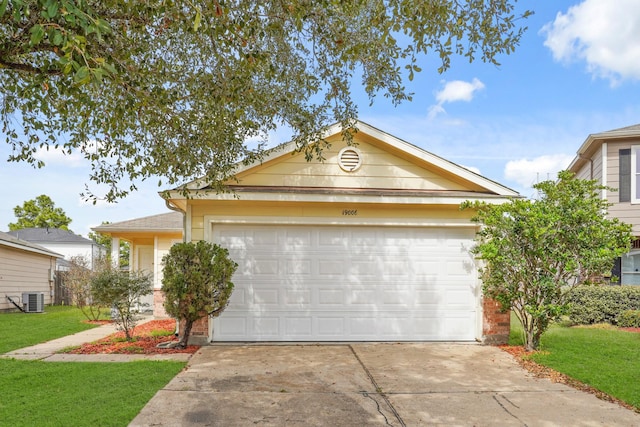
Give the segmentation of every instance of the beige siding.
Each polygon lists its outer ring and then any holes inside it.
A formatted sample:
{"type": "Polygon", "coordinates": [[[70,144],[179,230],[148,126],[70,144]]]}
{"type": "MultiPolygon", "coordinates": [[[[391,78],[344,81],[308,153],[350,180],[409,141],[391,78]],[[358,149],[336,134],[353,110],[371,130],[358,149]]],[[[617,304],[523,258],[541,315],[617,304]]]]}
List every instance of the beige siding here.
{"type": "Polygon", "coordinates": [[[603,160],[602,151],[600,148],[596,154],[593,159],[593,176],[589,179],[594,179],[600,184],[604,183],[602,179],[603,177],[603,160]]]}
{"type": "MultiPolygon", "coordinates": [[[[633,232],[636,236],[640,235],[640,205],[631,204],[630,202],[619,203],[618,191],[607,191],[608,201],[613,204],[609,209],[609,216],[619,218],[620,220],[633,226],[633,232]]],[[[631,146],[640,144],[640,141],[634,141],[616,142],[607,142],[607,186],[615,189],[619,189],[619,150],[631,148],[631,146]]]]}
{"type": "Polygon", "coordinates": [[[50,275],[50,269],[55,269],[55,258],[46,255],[42,255],[11,248],[0,246],[0,310],[15,308],[4,296],[10,296],[20,304],[22,292],[45,292],[45,304],[50,304],[52,300],[50,295],[53,284],[49,281],[50,275]]]}
{"type": "Polygon", "coordinates": [[[168,254],[171,247],[174,243],[182,241],[182,238],[178,236],[170,237],[163,237],[165,236],[157,238],[156,257],[156,273],[154,285],[155,289],[160,289],[162,285],[163,271],[163,267],[162,260],[165,255],[168,254]]]}
{"type": "Polygon", "coordinates": [[[469,224],[472,211],[460,211],[457,206],[449,207],[421,205],[383,206],[374,204],[318,203],[279,204],[275,202],[255,202],[239,200],[235,201],[191,201],[192,223],[192,241],[203,240],[205,235],[205,216],[220,216],[230,220],[234,218],[245,219],[249,217],[296,218],[317,218],[328,222],[347,223],[351,220],[355,222],[387,220],[394,222],[428,223],[432,222],[469,224]],[[353,217],[342,215],[345,210],[357,209],[357,215],[353,217]]]}
{"type": "Polygon", "coordinates": [[[392,154],[364,141],[364,134],[360,139],[356,138],[358,143],[355,147],[361,154],[362,166],[354,172],[344,172],[338,164],[338,153],[347,145],[341,141],[335,141],[329,150],[324,151],[325,161],[321,163],[315,160],[308,162],[301,152],[284,160],[276,159],[257,168],[253,168],[245,174],[238,175],[240,185],[255,186],[283,186],[353,188],[415,189],[428,190],[477,190],[477,186],[464,182],[445,171],[418,164],[415,159],[408,159],[392,154]]]}
{"type": "Polygon", "coordinates": [[[584,164],[580,169],[576,171],[576,178],[581,179],[592,180],[592,179],[596,180],[600,183],[602,183],[602,151],[600,147],[584,164]]]}

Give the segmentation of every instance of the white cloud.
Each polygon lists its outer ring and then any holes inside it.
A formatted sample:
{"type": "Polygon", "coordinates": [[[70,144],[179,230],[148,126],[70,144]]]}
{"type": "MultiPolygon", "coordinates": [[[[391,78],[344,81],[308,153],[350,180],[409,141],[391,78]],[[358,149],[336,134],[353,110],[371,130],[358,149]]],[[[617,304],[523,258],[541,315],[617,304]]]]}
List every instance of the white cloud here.
{"type": "Polygon", "coordinates": [[[62,147],[54,147],[44,146],[39,148],[34,155],[35,158],[42,161],[47,165],[60,165],[75,168],[86,166],[88,165],[88,161],[86,161],[82,151],[95,151],[98,147],[100,143],[94,140],[89,140],[82,148],[82,150],[74,149],[70,152],[62,147]]]}
{"type": "Polygon", "coordinates": [[[471,82],[467,82],[458,80],[449,82],[447,82],[442,90],[436,93],[436,99],[439,105],[449,102],[464,101],[468,102],[472,100],[475,92],[484,88],[484,84],[479,79],[475,78],[471,82]]]}
{"type": "Polygon", "coordinates": [[[61,148],[49,147],[40,147],[34,155],[35,158],[42,161],[47,165],[53,164],[64,165],[70,167],[79,167],[83,165],[83,156],[77,151],[73,151],[70,153],[61,148]]]}
{"type": "Polygon", "coordinates": [[[509,180],[517,183],[524,188],[531,188],[535,183],[549,179],[555,179],[559,171],[568,167],[574,156],[565,154],[555,154],[553,155],[544,155],[531,159],[524,159],[512,160],[506,163],[504,171],[505,178],[509,180]]]}
{"type": "Polygon", "coordinates": [[[608,79],[614,84],[623,79],[640,79],[640,45],[636,42],[640,37],[640,2],[636,0],[585,0],[580,4],[570,7],[566,13],[559,12],[553,22],[547,23],[539,32],[547,36],[544,45],[552,51],[555,60],[567,63],[578,60],[585,61],[589,72],[598,77],[608,79]]]}
{"type": "Polygon", "coordinates": [[[479,79],[475,78],[470,82],[458,80],[448,82],[444,82],[443,88],[435,94],[437,104],[429,107],[428,116],[431,119],[437,115],[446,112],[442,106],[446,103],[461,101],[470,102],[473,98],[475,93],[479,90],[483,89],[485,86],[479,79]]]}

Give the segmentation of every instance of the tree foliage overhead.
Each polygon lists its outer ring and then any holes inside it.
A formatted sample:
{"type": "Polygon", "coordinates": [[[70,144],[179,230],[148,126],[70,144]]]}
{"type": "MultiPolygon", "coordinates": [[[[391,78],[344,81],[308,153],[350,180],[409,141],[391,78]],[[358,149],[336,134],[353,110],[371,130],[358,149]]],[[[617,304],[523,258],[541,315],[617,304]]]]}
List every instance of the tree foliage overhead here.
{"type": "MultiPolygon", "coordinates": [[[[347,129],[358,114],[352,98],[352,83],[359,78],[371,100],[380,93],[396,104],[412,97],[403,84],[419,71],[423,54],[437,55],[439,73],[449,68],[453,54],[496,64],[499,55],[513,52],[525,29],[519,22],[531,12],[514,13],[516,0],[417,1],[413,0],[275,0],[270,2],[247,0],[182,1],[162,0],[136,1],[109,0],[0,0],[0,77],[4,85],[0,94],[0,118],[7,142],[13,149],[10,159],[43,166],[35,155],[39,148],[60,148],[69,153],[78,149],[92,164],[90,180],[110,186],[106,196],[111,201],[134,189],[137,180],[159,175],[170,185],[201,177],[218,189],[221,180],[232,175],[235,162],[261,157],[264,144],[248,145],[247,140],[264,142],[267,134],[278,126],[289,127],[301,150],[317,138],[322,127],[338,121],[347,129]]],[[[318,145],[307,156],[321,156],[322,145],[318,145]]]]}
{"type": "Polygon", "coordinates": [[[623,223],[616,218],[607,218],[608,202],[601,197],[602,187],[595,181],[577,179],[568,171],[559,172],[558,181],[544,181],[533,186],[540,192],[537,200],[515,199],[508,203],[496,205],[466,203],[463,207],[472,207],[479,210],[473,220],[481,224],[474,252],[485,263],[480,269],[484,294],[498,301],[504,310],[513,310],[523,326],[525,334],[525,345],[529,351],[538,348],[540,337],[552,320],[562,314],[566,308],[567,298],[573,288],[581,284],[597,282],[605,273],[610,272],[616,258],[629,250],[631,242],[631,226],[623,223]]]}
{"type": "Polygon", "coordinates": [[[14,207],[14,214],[18,222],[7,224],[11,231],[28,228],[55,228],[68,230],[68,225],[73,221],[66,214],[62,208],[56,207],[52,199],[48,196],[43,194],[31,200],[25,201],[22,206],[18,206],[14,207]]]}

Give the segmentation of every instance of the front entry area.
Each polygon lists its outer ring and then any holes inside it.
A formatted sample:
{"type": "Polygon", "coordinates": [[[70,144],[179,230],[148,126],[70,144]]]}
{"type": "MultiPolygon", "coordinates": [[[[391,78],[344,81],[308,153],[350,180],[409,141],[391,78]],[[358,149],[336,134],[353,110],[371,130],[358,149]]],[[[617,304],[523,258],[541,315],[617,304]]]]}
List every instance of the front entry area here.
{"type": "Polygon", "coordinates": [[[229,306],[212,324],[214,341],[473,341],[477,335],[479,288],[477,269],[469,250],[473,244],[475,229],[470,227],[419,227],[214,224],[211,235],[213,241],[229,249],[231,258],[240,265],[233,278],[235,288],[229,306]]]}

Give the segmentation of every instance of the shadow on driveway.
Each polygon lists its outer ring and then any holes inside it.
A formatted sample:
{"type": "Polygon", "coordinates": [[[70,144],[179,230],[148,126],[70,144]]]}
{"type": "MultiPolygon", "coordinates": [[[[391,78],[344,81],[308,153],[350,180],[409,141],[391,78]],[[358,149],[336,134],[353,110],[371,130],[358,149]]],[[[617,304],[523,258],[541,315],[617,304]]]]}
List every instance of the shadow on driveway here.
{"type": "Polygon", "coordinates": [[[286,426],[458,426],[567,426],[640,425],[640,415],[567,386],[532,377],[516,363],[510,355],[497,348],[473,344],[427,343],[368,343],[364,344],[246,345],[216,345],[203,348],[192,357],[187,368],[156,394],[132,422],[130,426],[236,426],[259,425],[286,426]]]}

